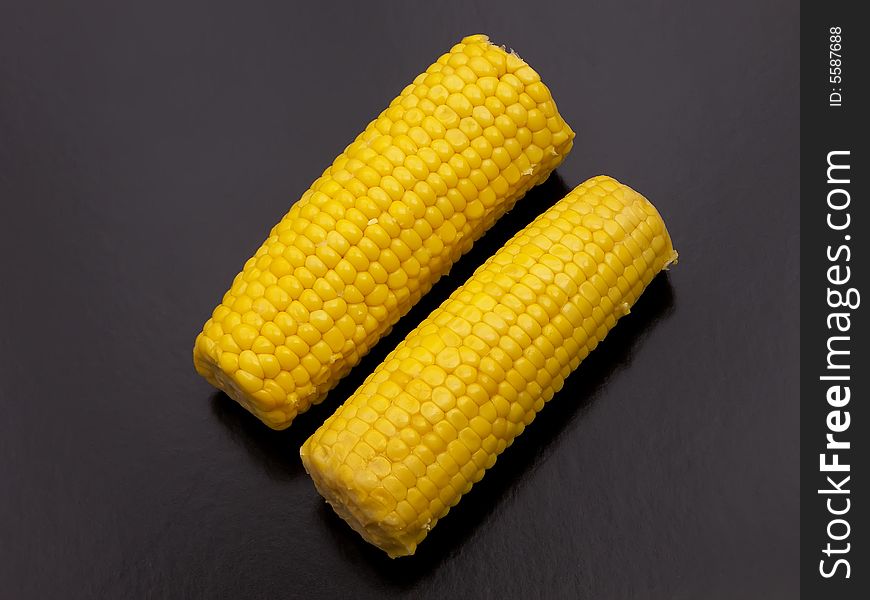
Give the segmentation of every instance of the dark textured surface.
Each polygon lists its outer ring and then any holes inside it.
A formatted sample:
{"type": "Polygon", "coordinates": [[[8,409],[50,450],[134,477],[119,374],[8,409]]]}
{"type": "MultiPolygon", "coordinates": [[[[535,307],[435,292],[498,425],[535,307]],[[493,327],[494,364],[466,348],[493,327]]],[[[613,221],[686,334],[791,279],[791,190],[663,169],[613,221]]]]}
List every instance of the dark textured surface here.
{"type": "Polygon", "coordinates": [[[299,8],[288,2],[77,3],[6,1],[0,3],[0,596],[7,598],[377,597],[793,598],[798,587],[798,8],[794,2],[659,2],[467,3],[445,6],[385,3],[299,8]],[[363,126],[418,72],[465,34],[481,31],[517,49],[542,75],[578,136],[574,151],[555,177],[520,203],[328,399],[282,433],[271,432],[195,375],[190,356],[194,335],[243,262],[286,208],[363,126]],[[415,558],[391,561],[359,540],[322,502],[300,466],[298,445],[407,331],[515,231],[581,180],[604,171],[645,193],[662,212],[682,257],[679,266],[656,280],[638,304],[489,474],[432,533],[415,558]]]}

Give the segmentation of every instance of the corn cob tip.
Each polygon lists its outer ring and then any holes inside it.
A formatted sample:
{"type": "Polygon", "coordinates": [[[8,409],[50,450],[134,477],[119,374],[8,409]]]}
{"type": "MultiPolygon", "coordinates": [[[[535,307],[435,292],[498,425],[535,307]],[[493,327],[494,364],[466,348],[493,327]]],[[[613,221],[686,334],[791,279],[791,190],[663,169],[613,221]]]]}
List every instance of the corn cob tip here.
{"type": "Polygon", "coordinates": [[[481,33],[474,34],[468,35],[462,38],[461,43],[463,44],[467,44],[485,42],[490,42],[490,39],[488,35],[481,33]]]}
{"type": "MultiPolygon", "coordinates": [[[[594,185],[600,185],[604,184],[607,187],[613,187],[613,194],[632,194],[637,196],[648,214],[653,217],[654,221],[662,223],[662,235],[666,250],[663,264],[659,270],[669,270],[669,267],[678,263],[679,254],[674,247],[669,231],[664,225],[664,220],[656,206],[644,196],[629,186],[622,183],[611,176],[604,174],[600,174],[584,182],[581,186],[594,185]]],[[[658,252],[658,248],[654,249],[658,252]]]]}
{"type": "MultiPolygon", "coordinates": [[[[394,516],[390,516],[389,505],[384,502],[383,494],[374,493],[366,498],[355,491],[362,479],[371,477],[365,470],[352,471],[346,467],[342,468],[338,455],[325,448],[318,447],[311,454],[312,446],[310,437],[299,450],[304,468],[311,477],[317,491],[337,514],[342,519],[367,542],[381,549],[391,558],[414,555],[418,544],[428,531],[428,526],[422,532],[409,529],[405,532],[400,530],[401,522],[394,516]]],[[[343,453],[339,447],[336,452],[343,453]]]]}

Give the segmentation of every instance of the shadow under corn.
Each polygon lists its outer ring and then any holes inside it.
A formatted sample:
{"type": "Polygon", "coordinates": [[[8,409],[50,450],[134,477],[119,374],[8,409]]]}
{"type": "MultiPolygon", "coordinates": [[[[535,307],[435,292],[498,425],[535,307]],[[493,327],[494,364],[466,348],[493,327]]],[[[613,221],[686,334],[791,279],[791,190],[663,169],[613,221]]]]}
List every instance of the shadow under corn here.
{"type": "Polygon", "coordinates": [[[229,431],[232,438],[248,451],[253,458],[275,477],[291,478],[305,473],[298,453],[301,445],[362,383],[400,341],[438,306],[486,260],[527,224],[566,195],[571,190],[557,173],[553,173],[544,183],[532,189],[482,237],[473,246],[452,268],[393,328],[329,394],[323,402],[297,417],[288,429],[281,431],[271,430],[222,392],[214,393],[212,400],[212,410],[216,417],[229,431]]]}
{"type": "Polygon", "coordinates": [[[338,545],[347,548],[346,554],[367,574],[400,590],[411,590],[449,558],[460,552],[479,526],[485,523],[492,512],[526,476],[536,464],[546,460],[555,448],[554,442],[566,431],[568,424],[591,408],[599,389],[619,370],[630,365],[633,354],[657,323],[667,318],[675,310],[675,298],[666,272],[655,278],[632,309],[566,381],[563,387],[485,475],[429,534],[413,556],[394,560],[366,542],[348,526],[323,502],[319,511],[323,523],[338,545]]]}

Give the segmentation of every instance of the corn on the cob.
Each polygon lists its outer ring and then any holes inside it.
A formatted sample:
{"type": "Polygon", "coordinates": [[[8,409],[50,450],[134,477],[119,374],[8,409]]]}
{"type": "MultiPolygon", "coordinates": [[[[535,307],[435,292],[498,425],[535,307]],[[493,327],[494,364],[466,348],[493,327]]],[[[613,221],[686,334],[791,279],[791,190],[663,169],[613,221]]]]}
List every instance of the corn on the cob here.
{"type": "Polygon", "coordinates": [[[471,487],[560,388],[565,379],[629,309],[655,275],[677,257],[657,209],[639,193],[603,175],[586,181],[519,233],[483,265],[393,351],[352,396],[301,447],[302,460],[321,494],[358,533],[393,557],[412,554],[428,532],[471,487]]]}
{"type": "Polygon", "coordinates": [[[464,39],[414,80],[345,150],[280,221],[234,281],[195,341],[194,362],[198,372],[273,428],[285,429],[297,415],[317,403],[504,212],[532,187],[544,181],[572,147],[573,132],[558,113],[549,91],[536,72],[516,55],[491,44],[486,36],[476,35],[464,39]]]}

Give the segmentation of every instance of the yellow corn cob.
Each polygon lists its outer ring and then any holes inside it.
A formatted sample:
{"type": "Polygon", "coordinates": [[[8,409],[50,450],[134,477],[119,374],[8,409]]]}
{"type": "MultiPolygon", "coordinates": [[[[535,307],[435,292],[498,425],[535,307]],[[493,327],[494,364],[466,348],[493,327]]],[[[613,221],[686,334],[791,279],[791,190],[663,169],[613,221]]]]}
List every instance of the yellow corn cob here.
{"type": "Polygon", "coordinates": [[[280,221],[234,281],[195,341],[194,362],[198,372],[273,428],[285,429],[297,414],[322,401],[328,392],[400,318],[500,216],[532,187],[544,181],[571,148],[574,134],[558,113],[549,91],[536,72],[516,55],[491,44],[483,34],[465,38],[414,80],[345,150],[280,221]]]}
{"type": "Polygon", "coordinates": [[[320,493],[358,533],[393,557],[412,554],[431,528],[450,510],[561,387],[565,379],[629,309],[650,281],[677,256],[660,215],[641,194],[603,175],[586,181],[519,233],[483,265],[437,309],[404,339],[353,395],[301,447],[302,460],[320,493]]]}

